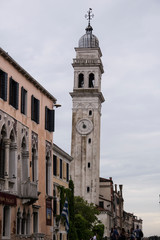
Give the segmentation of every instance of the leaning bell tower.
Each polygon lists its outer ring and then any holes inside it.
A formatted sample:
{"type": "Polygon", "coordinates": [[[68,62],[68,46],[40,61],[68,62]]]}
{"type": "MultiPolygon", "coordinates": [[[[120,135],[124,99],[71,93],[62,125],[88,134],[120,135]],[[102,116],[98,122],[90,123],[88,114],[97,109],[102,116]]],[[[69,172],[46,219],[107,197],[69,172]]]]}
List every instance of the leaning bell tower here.
{"type": "Polygon", "coordinates": [[[101,50],[99,46],[99,42],[96,36],[92,34],[93,29],[90,24],[90,20],[93,18],[92,11],[90,8],[86,16],[88,21],[88,25],[86,29],[86,33],[80,38],[79,43],[77,48],[75,48],[76,53],[76,57],[73,61],[72,65],[74,69],[74,83],[73,90],[70,94],[72,98],[73,105],[72,112],[72,123],[71,156],[73,157],[73,161],[71,163],[71,175],[74,182],[75,190],[75,195],[82,197],[90,203],[99,204],[99,182],[100,160],[100,136],[101,114],[101,104],[105,101],[103,95],[101,91],[101,77],[104,71],[103,66],[101,59],[102,55],[101,50]]]}

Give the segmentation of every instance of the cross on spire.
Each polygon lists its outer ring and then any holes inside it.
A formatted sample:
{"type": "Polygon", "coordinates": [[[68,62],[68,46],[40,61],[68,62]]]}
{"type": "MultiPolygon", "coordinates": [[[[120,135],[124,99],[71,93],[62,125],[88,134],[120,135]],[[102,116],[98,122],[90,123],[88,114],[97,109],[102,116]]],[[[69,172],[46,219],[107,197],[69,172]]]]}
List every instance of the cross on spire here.
{"type": "Polygon", "coordinates": [[[85,14],[85,18],[87,18],[88,22],[88,26],[90,26],[90,21],[94,16],[94,14],[92,14],[92,8],[89,8],[89,12],[88,10],[87,14],[85,14]]]}

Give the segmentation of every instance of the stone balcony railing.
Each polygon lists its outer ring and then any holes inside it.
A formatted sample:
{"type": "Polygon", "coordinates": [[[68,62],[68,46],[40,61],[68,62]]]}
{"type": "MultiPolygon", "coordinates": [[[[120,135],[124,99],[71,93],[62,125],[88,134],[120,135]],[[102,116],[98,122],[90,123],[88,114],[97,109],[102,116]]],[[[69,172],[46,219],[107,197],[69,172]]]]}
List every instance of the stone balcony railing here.
{"type": "Polygon", "coordinates": [[[38,196],[37,183],[35,182],[31,182],[29,178],[28,180],[22,183],[21,189],[21,193],[23,198],[38,198],[38,196]]]}
{"type": "Polygon", "coordinates": [[[15,180],[14,179],[10,179],[6,178],[7,179],[3,178],[0,178],[0,191],[3,191],[1,192],[5,191],[12,192],[16,192],[15,187],[15,180]],[[7,182],[7,187],[6,184],[6,180],[7,182]]]}
{"type": "Polygon", "coordinates": [[[5,189],[5,180],[1,178],[0,179],[0,191],[4,191],[5,189]]]}

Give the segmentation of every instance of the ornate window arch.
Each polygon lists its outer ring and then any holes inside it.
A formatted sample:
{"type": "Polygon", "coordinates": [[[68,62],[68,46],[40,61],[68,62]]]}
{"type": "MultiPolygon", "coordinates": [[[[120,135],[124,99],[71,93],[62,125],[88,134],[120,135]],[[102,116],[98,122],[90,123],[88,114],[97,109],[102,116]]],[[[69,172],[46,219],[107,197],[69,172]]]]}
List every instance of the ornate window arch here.
{"type": "Polygon", "coordinates": [[[36,133],[32,132],[32,163],[31,161],[32,169],[32,180],[33,182],[37,182],[38,180],[38,135],[36,133]]]}
{"type": "Polygon", "coordinates": [[[23,183],[25,180],[26,182],[29,176],[29,153],[28,149],[27,144],[26,136],[23,136],[21,143],[21,161],[22,159],[21,163],[22,175],[22,179],[23,183]]]}
{"type": "Polygon", "coordinates": [[[6,133],[6,128],[5,123],[2,127],[0,135],[0,178],[4,178],[5,172],[5,138],[7,134],[6,133]]]}

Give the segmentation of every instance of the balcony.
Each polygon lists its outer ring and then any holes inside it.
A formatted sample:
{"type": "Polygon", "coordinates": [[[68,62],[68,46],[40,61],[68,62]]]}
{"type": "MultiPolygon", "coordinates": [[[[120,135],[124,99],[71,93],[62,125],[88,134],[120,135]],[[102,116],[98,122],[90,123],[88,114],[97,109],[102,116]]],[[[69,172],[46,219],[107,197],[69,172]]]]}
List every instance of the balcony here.
{"type": "Polygon", "coordinates": [[[45,238],[45,234],[41,233],[34,233],[33,235],[32,233],[31,239],[34,240],[44,240],[45,238]]]}
{"type": "Polygon", "coordinates": [[[22,197],[26,199],[38,199],[37,183],[35,182],[31,182],[29,178],[28,180],[22,183],[21,190],[22,197]]]}
{"type": "Polygon", "coordinates": [[[1,178],[0,179],[0,191],[4,191],[5,189],[5,179],[1,178]]]}

